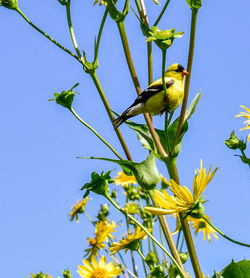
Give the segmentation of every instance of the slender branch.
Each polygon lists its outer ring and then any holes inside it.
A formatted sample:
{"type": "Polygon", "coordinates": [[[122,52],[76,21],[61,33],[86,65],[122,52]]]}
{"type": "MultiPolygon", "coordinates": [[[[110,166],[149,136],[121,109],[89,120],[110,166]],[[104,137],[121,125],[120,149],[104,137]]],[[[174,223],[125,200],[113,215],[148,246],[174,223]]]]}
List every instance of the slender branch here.
{"type": "MultiPolygon", "coordinates": [[[[153,64],[152,47],[152,42],[147,42],[147,47],[148,65],[148,85],[152,84],[153,82],[153,64]]],[[[141,8],[141,15],[143,20],[145,24],[149,27],[149,22],[147,14],[146,7],[144,1],[145,0],[140,0],[141,8]]],[[[151,119],[152,121],[152,116],[151,119]]]]}
{"type": "Polygon", "coordinates": [[[186,278],[186,274],[185,273],[180,267],[176,260],[174,258],[165,248],[148,230],[135,218],[131,215],[127,213],[126,212],[126,211],[117,205],[107,193],[105,196],[110,202],[111,202],[114,207],[133,221],[135,222],[135,224],[139,226],[154,242],[167,254],[176,266],[177,267],[179,271],[181,276],[185,278],[186,278]]]}
{"type": "MultiPolygon", "coordinates": [[[[115,119],[108,102],[104,92],[102,88],[98,78],[95,72],[91,72],[90,75],[95,85],[102,100],[111,122],[115,119]]],[[[119,129],[117,128],[115,131],[121,144],[124,151],[126,155],[127,159],[132,161],[132,158],[129,151],[124,139],[119,129]]]]}
{"type": "Polygon", "coordinates": [[[170,1],[171,0],[167,0],[160,13],[154,24],[154,26],[157,26],[163,15],[166,9],[167,8],[170,1]]]}
{"type": "Polygon", "coordinates": [[[207,219],[204,215],[202,218],[216,231],[222,236],[230,241],[239,245],[245,246],[246,247],[250,247],[250,244],[243,243],[235,240],[227,236],[212,224],[209,219],[207,219]]]}
{"type": "Polygon", "coordinates": [[[20,9],[15,10],[23,17],[28,24],[29,24],[40,33],[48,39],[57,46],[70,55],[80,62],[80,61],[77,55],[76,55],[69,50],[63,46],[50,36],[35,25],[32,23],[20,9]]]}
{"type": "Polygon", "coordinates": [[[108,148],[121,160],[123,160],[123,159],[115,150],[107,141],[103,138],[102,137],[98,132],[84,121],[83,121],[75,111],[72,107],[70,110],[75,117],[84,125],[94,133],[108,148]]]}
{"type": "Polygon", "coordinates": [[[189,73],[189,74],[186,78],[184,92],[184,97],[181,110],[179,122],[177,131],[176,136],[175,143],[175,145],[177,141],[180,134],[184,119],[187,106],[189,90],[191,77],[192,67],[194,51],[195,41],[196,28],[197,16],[198,10],[193,9],[192,11],[191,24],[190,40],[189,47],[189,52],[188,59],[187,70],[189,73]]]}
{"type": "Polygon", "coordinates": [[[66,5],[66,9],[68,25],[72,41],[73,44],[77,54],[82,63],[84,64],[83,58],[78,46],[76,38],[74,32],[72,24],[71,15],[71,9],[70,11],[71,4],[71,0],[68,0],[66,5]]]}
{"type": "MultiPolygon", "coordinates": [[[[142,259],[143,269],[144,269],[145,277],[147,277],[147,273],[145,261],[143,260],[142,259]]],[[[141,242],[140,249],[140,250],[143,255],[143,247],[141,242]]],[[[164,252],[163,252],[165,256],[166,256],[164,252]]]]}
{"type": "Polygon", "coordinates": [[[95,59],[97,59],[98,55],[100,42],[102,33],[104,26],[108,13],[108,7],[106,7],[102,20],[99,31],[96,43],[95,55],[95,59]]]}
{"type": "Polygon", "coordinates": [[[146,259],[142,252],[138,249],[138,251],[137,249],[138,254],[141,256],[143,263],[146,259]]]}

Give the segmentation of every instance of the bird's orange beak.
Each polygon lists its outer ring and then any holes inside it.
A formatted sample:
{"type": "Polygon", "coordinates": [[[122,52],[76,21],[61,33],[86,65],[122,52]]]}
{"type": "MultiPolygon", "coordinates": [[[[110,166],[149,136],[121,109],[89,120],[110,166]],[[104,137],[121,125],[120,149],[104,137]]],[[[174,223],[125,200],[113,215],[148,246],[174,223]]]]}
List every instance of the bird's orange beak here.
{"type": "Polygon", "coordinates": [[[189,75],[189,72],[185,70],[183,70],[182,73],[182,75],[187,76],[185,75],[189,75]]]}

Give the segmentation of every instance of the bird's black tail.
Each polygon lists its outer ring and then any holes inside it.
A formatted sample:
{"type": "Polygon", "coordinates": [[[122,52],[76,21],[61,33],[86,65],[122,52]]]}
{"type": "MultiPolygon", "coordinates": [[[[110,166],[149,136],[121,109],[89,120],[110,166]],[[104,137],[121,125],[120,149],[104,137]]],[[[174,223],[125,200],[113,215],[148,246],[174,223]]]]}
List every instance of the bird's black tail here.
{"type": "Polygon", "coordinates": [[[114,128],[116,129],[124,122],[132,116],[129,116],[124,113],[123,114],[114,120],[113,119],[114,128]]]}

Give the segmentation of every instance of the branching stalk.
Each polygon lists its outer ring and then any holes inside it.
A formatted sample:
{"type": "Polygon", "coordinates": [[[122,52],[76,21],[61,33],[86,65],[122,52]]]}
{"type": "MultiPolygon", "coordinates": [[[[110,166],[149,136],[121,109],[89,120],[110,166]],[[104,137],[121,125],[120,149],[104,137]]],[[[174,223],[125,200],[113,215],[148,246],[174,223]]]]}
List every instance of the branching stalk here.
{"type": "MultiPolygon", "coordinates": [[[[105,108],[112,123],[114,119],[115,119],[113,113],[112,113],[108,102],[104,92],[102,88],[98,78],[95,72],[94,71],[90,71],[89,73],[92,79],[101,98],[105,108]]],[[[81,64],[82,64],[87,68],[83,60],[83,58],[80,51],[79,50],[76,38],[74,32],[71,19],[70,6],[70,0],[67,4],[67,16],[68,24],[71,36],[72,42],[77,53],[79,57],[81,64]]],[[[124,151],[128,160],[132,160],[132,158],[130,154],[124,139],[119,129],[115,129],[115,131],[121,144],[124,151]]],[[[105,13],[100,28],[100,30],[98,36],[98,45],[100,42],[100,40],[103,28],[105,21],[105,13]]]]}

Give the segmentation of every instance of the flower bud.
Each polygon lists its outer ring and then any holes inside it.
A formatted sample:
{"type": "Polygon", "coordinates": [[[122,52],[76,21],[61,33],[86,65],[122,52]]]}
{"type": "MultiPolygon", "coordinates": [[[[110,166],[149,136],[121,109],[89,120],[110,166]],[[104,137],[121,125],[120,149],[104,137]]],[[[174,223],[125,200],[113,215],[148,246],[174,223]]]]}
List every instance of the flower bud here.
{"type": "Polygon", "coordinates": [[[107,217],[109,214],[109,205],[107,204],[103,204],[105,205],[101,205],[100,211],[98,213],[97,217],[99,221],[104,221],[107,217]]]}
{"type": "Polygon", "coordinates": [[[16,10],[18,9],[18,0],[0,0],[0,6],[4,6],[6,8],[16,10]]]}
{"type": "Polygon", "coordinates": [[[146,262],[150,269],[154,268],[153,267],[157,262],[157,257],[155,253],[151,251],[147,254],[146,258],[145,262],[146,262]]]}
{"type": "Polygon", "coordinates": [[[245,150],[246,148],[246,143],[241,140],[238,139],[235,135],[234,131],[233,131],[230,136],[230,138],[224,141],[225,143],[228,147],[228,148],[235,149],[245,150]]]}
{"type": "Polygon", "coordinates": [[[188,253],[179,252],[179,256],[181,260],[181,261],[183,264],[187,261],[189,256],[188,253]]]}
{"type": "Polygon", "coordinates": [[[153,268],[150,272],[153,277],[165,277],[164,267],[161,265],[157,265],[157,266],[153,268]]]}

